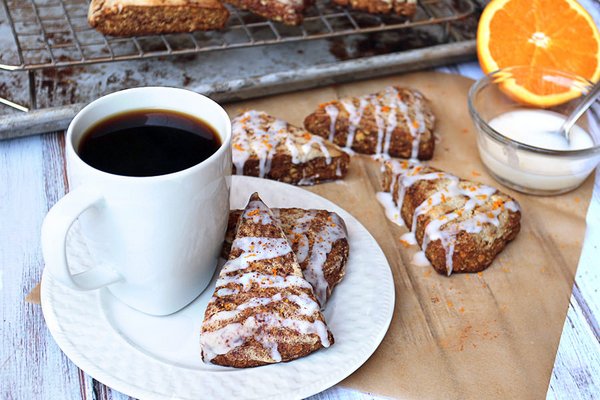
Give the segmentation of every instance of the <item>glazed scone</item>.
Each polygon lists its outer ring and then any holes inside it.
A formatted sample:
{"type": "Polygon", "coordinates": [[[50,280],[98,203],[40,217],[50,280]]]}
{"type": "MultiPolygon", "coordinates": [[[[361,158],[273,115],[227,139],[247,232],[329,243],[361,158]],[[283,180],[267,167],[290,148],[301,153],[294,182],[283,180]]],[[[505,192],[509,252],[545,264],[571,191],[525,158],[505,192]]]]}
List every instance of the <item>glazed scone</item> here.
{"type": "Polygon", "coordinates": [[[520,207],[516,200],[492,187],[463,179],[428,166],[391,160],[384,163],[383,188],[391,193],[395,206],[410,232],[404,240],[410,242],[415,239],[434,268],[437,272],[449,275],[453,272],[478,272],[488,267],[494,259],[519,232],[521,215],[520,207]]]}
{"type": "Polygon", "coordinates": [[[91,0],[88,13],[88,23],[103,34],[115,36],[131,36],[170,33],[192,32],[198,30],[210,30],[223,28],[228,20],[229,12],[219,0],[91,0]]]}
{"type": "Polygon", "coordinates": [[[304,10],[313,4],[315,0],[227,0],[225,1],[241,9],[246,10],[270,20],[281,22],[288,25],[298,25],[302,23],[304,10]]]}
{"type": "Polygon", "coordinates": [[[404,16],[411,16],[415,14],[417,5],[417,0],[333,0],[334,3],[343,6],[348,6],[353,9],[375,14],[388,14],[393,13],[404,16]]]}
{"type": "Polygon", "coordinates": [[[321,138],[261,111],[250,110],[233,119],[232,124],[232,144],[233,174],[261,177],[298,185],[310,185],[324,181],[342,179],[347,173],[350,157],[335,145],[321,138]]]}
{"type": "MultiPolygon", "coordinates": [[[[296,208],[271,208],[275,219],[281,226],[288,239],[297,258],[305,278],[311,285],[320,305],[324,307],[334,288],[344,278],[349,251],[349,245],[346,227],[344,221],[338,214],[324,210],[308,210],[296,208]]],[[[227,259],[235,236],[237,223],[242,212],[241,210],[234,210],[230,212],[227,230],[222,255],[227,259]]]]}
{"type": "Polygon", "coordinates": [[[393,157],[427,160],[432,158],[435,144],[434,132],[435,118],[428,100],[417,90],[392,86],[377,93],[358,97],[350,97],[321,104],[315,112],[306,117],[304,124],[306,129],[312,133],[328,139],[338,145],[360,153],[386,155],[393,157]]]}
{"type": "Polygon", "coordinates": [[[229,259],[220,272],[214,293],[206,308],[200,340],[202,357],[205,362],[234,367],[251,367],[292,360],[309,354],[323,347],[328,347],[335,341],[326,324],[311,286],[303,277],[299,264],[284,233],[270,210],[255,192],[240,217],[229,259]]]}

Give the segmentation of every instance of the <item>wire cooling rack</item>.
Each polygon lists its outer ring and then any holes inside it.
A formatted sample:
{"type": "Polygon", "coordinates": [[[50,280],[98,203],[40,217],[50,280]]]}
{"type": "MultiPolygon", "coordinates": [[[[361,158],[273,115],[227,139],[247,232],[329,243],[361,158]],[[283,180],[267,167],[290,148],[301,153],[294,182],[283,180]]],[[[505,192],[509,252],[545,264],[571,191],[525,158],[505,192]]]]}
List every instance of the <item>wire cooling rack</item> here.
{"type": "Polygon", "coordinates": [[[428,25],[441,25],[447,30],[450,23],[466,18],[477,9],[472,0],[419,0],[416,14],[410,18],[395,16],[381,16],[351,11],[326,2],[319,2],[308,10],[302,25],[293,27],[265,20],[252,14],[229,7],[231,14],[228,24],[222,31],[200,31],[192,33],[146,36],[125,38],[104,36],[90,27],[87,22],[88,0],[1,0],[4,10],[0,9],[0,24],[5,19],[13,38],[2,41],[2,53],[0,69],[15,71],[29,71],[50,68],[206,52],[228,49],[334,37],[347,35],[403,29],[428,25]]]}

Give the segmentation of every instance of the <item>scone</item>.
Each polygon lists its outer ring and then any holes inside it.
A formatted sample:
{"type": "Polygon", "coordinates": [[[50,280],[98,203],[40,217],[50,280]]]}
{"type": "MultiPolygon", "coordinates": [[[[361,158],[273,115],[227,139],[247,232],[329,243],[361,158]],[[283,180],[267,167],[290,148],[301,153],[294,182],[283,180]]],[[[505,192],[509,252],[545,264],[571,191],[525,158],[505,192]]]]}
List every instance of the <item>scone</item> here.
{"type": "Polygon", "coordinates": [[[463,179],[431,167],[407,162],[387,161],[384,166],[383,187],[392,194],[393,201],[402,218],[436,271],[449,275],[453,272],[478,272],[488,267],[494,259],[519,232],[521,215],[520,207],[516,200],[492,187],[463,179]]]}
{"type": "Polygon", "coordinates": [[[261,177],[299,185],[310,185],[324,181],[340,179],[346,175],[350,160],[349,156],[333,144],[300,128],[260,111],[250,110],[236,117],[232,122],[232,140],[233,174],[261,177]]]}
{"type": "Polygon", "coordinates": [[[246,10],[270,20],[281,22],[288,25],[298,25],[302,23],[304,10],[313,4],[315,0],[227,0],[225,1],[241,9],[246,10]]]}
{"type": "Polygon", "coordinates": [[[91,0],[88,13],[88,23],[103,34],[115,36],[129,36],[172,33],[190,32],[198,30],[210,30],[223,28],[228,20],[229,12],[219,0],[91,0]]]}
{"type": "Polygon", "coordinates": [[[202,357],[205,362],[234,367],[251,367],[292,360],[309,354],[323,347],[328,347],[335,341],[326,324],[310,284],[304,279],[296,257],[284,233],[270,210],[255,193],[251,197],[237,224],[237,231],[228,261],[220,272],[214,293],[206,309],[200,340],[202,357]]]}
{"type": "Polygon", "coordinates": [[[411,16],[415,14],[417,6],[417,0],[333,0],[334,3],[343,6],[347,6],[353,9],[375,14],[388,14],[393,13],[404,16],[411,16]]]}
{"type": "Polygon", "coordinates": [[[359,153],[385,155],[393,157],[427,160],[432,158],[435,145],[434,129],[435,118],[428,100],[417,90],[392,86],[377,93],[358,97],[350,97],[321,104],[316,111],[305,118],[304,126],[310,132],[328,139],[338,145],[350,149],[359,153]]]}
{"type": "MultiPolygon", "coordinates": [[[[334,288],[344,278],[349,251],[349,245],[346,228],[343,220],[336,213],[323,210],[308,210],[296,208],[273,208],[272,211],[275,219],[281,226],[288,239],[297,258],[305,278],[312,286],[315,294],[321,306],[324,307],[334,288]]],[[[230,213],[223,251],[223,257],[228,258],[231,246],[235,236],[236,226],[242,211],[236,209],[230,213]]]]}

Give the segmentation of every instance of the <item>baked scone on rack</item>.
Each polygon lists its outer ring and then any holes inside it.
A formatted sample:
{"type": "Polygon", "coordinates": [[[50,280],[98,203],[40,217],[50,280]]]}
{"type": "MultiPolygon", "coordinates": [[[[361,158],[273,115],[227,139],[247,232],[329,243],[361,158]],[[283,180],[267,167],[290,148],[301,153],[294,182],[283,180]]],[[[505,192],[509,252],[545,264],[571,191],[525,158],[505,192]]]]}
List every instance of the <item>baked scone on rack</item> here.
{"type": "Polygon", "coordinates": [[[115,36],[131,36],[157,34],[190,32],[198,30],[212,30],[224,28],[230,13],[219,0],[91,0],[88,12],[88,22],[94,28],[104,34],[115,36]]]}
{"type": "Polygon", "coordinates": [[[202,357],[205,362],[234,367],[251,367],[292,360],[309,354],[321,348],[330,346],[335,341],[326,324],[310,284],[305,280],[295,255],[285,235],[271,211],[255,193],[251,197],[238,222],[236,236],[231,248],[229,259],[220,272],[214,293],[206,308],[200,340],[202,357]]]}
{"type": "Polygon", "coordinates": [[[410,17],[416,13],[417,5],[417,0],[333,0],[334,3],[343,6],[347,6],[353,9],[374,14],[389,14],[394,13],[398,15],[410,17]]]}
{"type": "Polygon", "coordinates": [[[232,120],[232,141],[233,173],[239,175],[245,175],[271,179],[298,185],[312,185],[320,182],[344,178],[348,169],[350,157],[335,145],[321,138],[261,111],[249,110],[232,120]]]}
{"type": "MultiPolygon", "coordinates": [[[[411,232],[401,238],[408,243],[416,241],[420,246],[426,257],[437,272],[449,275],[453,272],[478,272],[488,267],[494,259],[519,232],[521,215],[520,207],[516,200],[492,187],[464,179],[431,167],[404,161],[389,160],[384,163],[383,184],[384,190],[391,194],[395,210],[411,232]]],[[[394,210],[387,215],[393,217],[394,210]]]]}
{"type": "Polygon", "coordinates": [[[314,4],[314,0],[224,0],[228,3],[240,9],[247,10],[264,18],[289,25],[298,25],[302,23],[305,9],[314,4]]]}
{"type": "MultiPolygon", "coordinates": [[[[342,218],[336,213],[323,210],[292,208],[271,208],[274,218],[281,226],[288,239],[297,258],[305,278],[311,285],[319,303],[323,309],[334,288],[344,278],[349,251],[349,245],[346,227],[342,218]]],[[[223,257],[228,258],[231,246],[235,237],[236,225],[243,210],[234,210],[230,212],[223,250],[223,257]]]]}
{"type": "Polygon", "coordinates": [[[417,90],[395,86],[390,86],[377,93],[358,97],[349,97],[321,104],[316,111],[305,118],[304,126],[310,132],[328,139],[341,147],[348,148],[359,153],[383,155],[394,157],[427,160],[432,158],[435,145],[434,129],[435,118],[428,100],[417,90]]]}

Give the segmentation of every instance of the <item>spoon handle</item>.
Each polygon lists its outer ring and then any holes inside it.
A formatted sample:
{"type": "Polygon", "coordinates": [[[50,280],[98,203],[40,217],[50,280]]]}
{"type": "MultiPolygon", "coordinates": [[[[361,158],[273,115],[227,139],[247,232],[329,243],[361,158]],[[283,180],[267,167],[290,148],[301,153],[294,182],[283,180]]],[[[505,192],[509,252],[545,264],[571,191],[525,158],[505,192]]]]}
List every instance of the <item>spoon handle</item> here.
{"type": "Polygon", "coordinates": [[[597,83],[592,87],[581,101],[577,107],[573,110],[561,126],[560,131],[567,139],[569,139],[570,131],[573,126],[576,122],[583,114],[593,103],[597,99],[600,94],[600,83],[597,83]]]}

